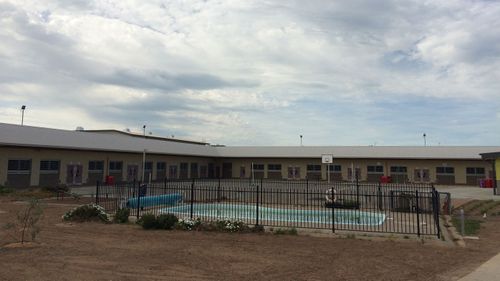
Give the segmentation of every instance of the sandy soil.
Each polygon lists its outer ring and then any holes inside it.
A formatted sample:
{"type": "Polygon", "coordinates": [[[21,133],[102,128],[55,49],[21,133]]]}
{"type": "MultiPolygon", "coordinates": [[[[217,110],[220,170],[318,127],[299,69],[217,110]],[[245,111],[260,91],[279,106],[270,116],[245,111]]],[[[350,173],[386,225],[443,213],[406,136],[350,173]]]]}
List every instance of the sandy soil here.
{"type": "MultiPolygon", "coordinates": [[[[491,218],[481,229],[479,240],[468,241],[467,249],[408,239],[353,239],[328,237],[294,236],[282,236],[267,234],[234,234],[203,232],[159,231],[145,231],[134,225],[125,225],[90,223],[69,224],[61,221],[62,214],[72,207],[73,201],[69,199],[61,201],[51,201],[47,203],[37,246],[0,248],[0,280],[217,280],[454,280],[466,274],[500,251],[500,218],[491,218]]],[[[0,225],[13,220],[17,212],[26,205],[0,198],[0,225]]],[[[5,234],[5,230],[0,230],[0,246],[15,242],[5,234]]]]}

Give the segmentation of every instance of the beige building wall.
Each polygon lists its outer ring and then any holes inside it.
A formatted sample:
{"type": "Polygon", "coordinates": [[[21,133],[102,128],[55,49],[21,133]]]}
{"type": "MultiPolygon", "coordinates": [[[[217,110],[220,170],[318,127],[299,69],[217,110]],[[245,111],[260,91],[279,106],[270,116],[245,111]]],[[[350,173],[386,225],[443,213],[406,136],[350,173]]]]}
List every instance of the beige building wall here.
{"type": "MultiPolygon", "coordinates": [[[[366,181],[368,175],[367,166],[372,165],[376,166],[380,165],[384,167],[384,176],[391,176],[391,166],[402,166],[406,167],[408,180],[413,183],[419,180],[415,176],[415,170],[425,169],[429,171],[430,182],[435,183],[437,178],[436,171],[436,167],[454,167],[455,184],[467,184],[466,167],[480,167],[485,169],[485,177],[489,177],[491,166],[487,161],[481,160],[441,160],[385,159],[334,159],[332,165],[341,165],[341,172],[343,181],[348,179],[348,168],[352,167],[360,169],[361,175],[360,181],[366,181]]],[[[288,179],[288,167],[300,167],[300,179],[305,179],[307,174],[307,165],[312,164],[321,165],[321,179],[327,180],[327,169],[325,164],[321,164],[321,158],[300,159],[280,158],[244,158],[242,159],[236,158],[218,160],[218,165],[222,167],[223,162],[232,163],[232,178],[240,178],[240,167],[245,167],[245,178],[251,177],[251,169],[252,163],[257,164],[264,164],[264,177],[268,177],[268,164],[282,164],[281,174],[283,179],[288,179]]]]}
{"type": "MultiPolygon", "coordinates": [[[[59,182],[66,183],[66,170],[68,164],[79,164],[83,166],[82,177],[82,184],[95,184],[88,181],[88,161],[104,161],[104,175],[108,175],[109,161],[123,161],[122,178],[127,179],[127,166],[131,164],[138,165],[138,179],[142,173],[142,153],[127,153],[52,149],[8,147],[0,147],[0,184],[4,185],[7,180],[7,168],[9,159],[31,159],[32,166],[31,170],[30,185],[35,186],[39,185],[41,160],[60,160],[59,182]]],[[[251,164],[264,164],[264,177],[269,177],[268,164],[281,164],[281,178],[288,179],[288,167],[296,167],[300,169],[300,179],[305,179],[307,174],[307,164],[321,165],[321,179],[327,180],[326,166],[322,164],[320,158],[299,159],[285,158],[232,158],[218,159],[203,157],[195,157],[164,155],[156,155],[146,154],[146,161],[153,161],[152,180],[157,178],[156,162],[166,162],[167,178],[169,177],[169,166],[177,166],[177,178],[180,173],[180,163],[188,163],[188,178],[191,173],[191,163],[198,163],[198,176],[200,176],[200,166],[207,166],[212,163],[219,168],[221,177],[223,172],[223,163],[231,163],[232,168],[231,177],[240,179],[240,168],[245,167],[244,179],[251,177],[251,164]]],[[[467,180],[466,173],[466,167],[481,167],[485,169],[487,178],[492,168],[491,163],[483,160],[441,160],[367,159],[334,159],[333,165],[341,165],[342,180],[348,180],[348,167],[360,168],[362,181],[367,180],[367,165],[383,165],[384,175],[391,175],[390,166],[407,166],[407,176],[409,181],[413,182],[418,181],[415,177],[415,169],[428,169],[430,182],[436,182],[436,167],[446,166],[455,168],[455,184],[466,184],[467,180]]],[[[497,174],[500,170],[499,160],[497,160],[497,174]]]]}
{"type": "MultiPolygon", "coordinates": [[[[123,179],[126,179],[127,173],[127,165],[137,165],[139,169],[138,172],[139,179],[142,174],[142,153],[123,153],[109,152],[66,150],[27,148],[5,147],[0,147],[0,184],[4,185],[7,180],[8,160],[21,159],[32,160],[30,186],[38,186],[40,177],[40,161],[45,160],[56,160],[60,161],[59,181],[66,184],[66,175],[67,165],[72,164],[77,164],[82,165],[83,169],[82,174],[82,184],[96,184],[87,182],[89,176],[88,169],[89,161],[104,161],[104,175],[108,174],[109,165],[109,161],[123,161],[122,174],[123,179]]],[[[207,166],[215,161],[211,158],[201,157],[190,157],[163,155],[150,155],[146,154],[146,162],[153,161],[153,181],[157,175],[156,162],[166,162],[167,168],[167,178],[168,176],[168,170],[171,165],[177,165],[177,177],[179,174],[179,167],[180,163],[188,163],[188,175],[190,175],[191,163],[198,163],[198,171],[202,165],[207,166]]]]}

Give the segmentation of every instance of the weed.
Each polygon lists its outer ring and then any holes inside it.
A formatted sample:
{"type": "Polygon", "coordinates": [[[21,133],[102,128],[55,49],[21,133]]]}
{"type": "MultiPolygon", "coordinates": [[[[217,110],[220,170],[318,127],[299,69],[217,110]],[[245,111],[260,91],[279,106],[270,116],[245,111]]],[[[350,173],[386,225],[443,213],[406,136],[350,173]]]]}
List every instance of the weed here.
{"type": "Polygon", "coordinates": [[[17,220],[13,223],[9,223],[4,226],[4,229],[12,231],[11,235],[17,240],[22,243],[27,242],[26,235],[29,233],[31,237],[31,241],[34,241],[41,229],[39,225],[39,222],[43,215],[43,210],[38,199],[32,198],[29,202],[28,206],[24,210],[19,212],[17,216],[17,220]]]}
{"type": "MultiPolygon", "coordinates": [[[[465,231],[464,235],[475,235],[479,231],[481,222],[483,221],[478,220],[470,219],[465,218],[464,223],[464,231],[465,231]]],[[[461,221],[459,217],[453,217],[452,220],[453,224],[458,231],[460,231],[461,227],[461,221]]]]}
{"type": "Polygon", "coordinates": [[[117,223],[127,223],[129,220],[130,210],[127,208],[120,208],[116,210],[113,221],[117,223]]]}

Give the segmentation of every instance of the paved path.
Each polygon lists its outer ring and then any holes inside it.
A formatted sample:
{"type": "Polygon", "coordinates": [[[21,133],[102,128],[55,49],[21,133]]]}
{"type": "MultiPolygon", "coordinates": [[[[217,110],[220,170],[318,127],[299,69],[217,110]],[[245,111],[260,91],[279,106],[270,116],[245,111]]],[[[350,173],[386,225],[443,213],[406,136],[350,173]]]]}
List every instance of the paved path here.
{"type": "Polygon", "coordinates": [[[500,280],[500,254],[498,254],[483,264],[471,273],[460,279],[457,281],[496,281],[500,280]]]}
{"type": "Polygon", "coordinates": [[[493,195],[493,189],[489,188],[483,188],[468,186],[436,186],[436,189],[440,192],[447,192],[451,193],[452,199],[464,199],[493,200],[500,200],[500,195],[493,195]]]}

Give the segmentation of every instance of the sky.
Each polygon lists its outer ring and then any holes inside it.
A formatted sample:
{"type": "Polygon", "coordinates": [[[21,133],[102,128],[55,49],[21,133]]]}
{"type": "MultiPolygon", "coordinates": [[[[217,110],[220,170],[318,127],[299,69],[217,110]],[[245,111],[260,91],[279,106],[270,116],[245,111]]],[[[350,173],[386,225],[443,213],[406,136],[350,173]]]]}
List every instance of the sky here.
{"type": "Polygon", "coordinates": [[[197,0],[173,1],[83,0],[45,1],[0,1],[0,122],[20,124],[21,120],[21,105],[26,105],[24,125],[75,130],[78,126],[88,129],[114,129],[141,132],[144,124],[151,134],[229,145],[300,145],[300,134],[304,145],[424,145],[424,132],[427,145],[500,145],[500,1],[456,0],[376,1],[277,0],[253,1],[197,0]]]}

